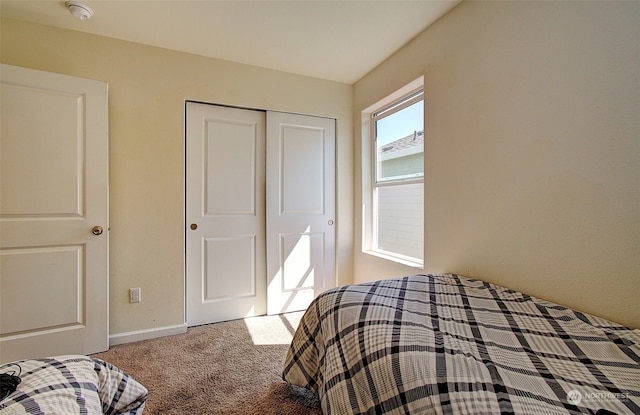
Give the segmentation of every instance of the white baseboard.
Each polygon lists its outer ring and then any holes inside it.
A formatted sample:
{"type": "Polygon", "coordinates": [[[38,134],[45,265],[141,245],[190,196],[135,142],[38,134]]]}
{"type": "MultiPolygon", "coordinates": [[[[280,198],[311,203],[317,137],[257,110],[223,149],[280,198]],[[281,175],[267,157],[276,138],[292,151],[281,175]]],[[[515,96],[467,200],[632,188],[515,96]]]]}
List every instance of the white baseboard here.
{"type": "Polygon", "coordinates": [[[109,345],[110,347],[115,345],[128,343],[157,338],[166,336],[186,333],[188,327],[186,323],[173,326],[168,326],[142,330],[120,333],[109,335],[109,345]]]}

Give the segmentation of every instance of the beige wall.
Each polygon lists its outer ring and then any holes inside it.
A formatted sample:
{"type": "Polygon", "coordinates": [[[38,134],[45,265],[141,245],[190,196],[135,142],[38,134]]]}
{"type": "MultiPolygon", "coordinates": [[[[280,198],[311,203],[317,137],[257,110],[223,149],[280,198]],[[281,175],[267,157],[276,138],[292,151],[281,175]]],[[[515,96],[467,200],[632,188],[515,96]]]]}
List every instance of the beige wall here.
{"type": "MultiPolygon", "coordinates": [[[[640,327],[640,40],[640,2],[463,2],[354,86],[355,154],[360,152],[360,111],[389,93],[424,74],[425,80],[425,270],[429,272],[454,272],[496,283],[636,327],[640,327]]],[[[390,264],[355,250],[355,281],[363,281],[415,272],[415,269],[390,264]]],[[[360,156],[356,160],[356,245],[361,246],[360,156]]]]}
{"type": "Polygon", "coordinates": [[[109,82],[110,177],[110,334],[116,334],[178,325],[184,323],[184,242],[183,238],[184,204],[184,148],[183,125],[184,103],[185,99],[262,109],[271,109],[337,118],[338,219],[338,266],[339,284],[351,283],[352,259],[352,86],[248,66],[60,29],[3,19],[1,23],[1,59],[3,63],[105,81],[109,82]],[[128,304],[129,287],[141,287],[143,302],[128,304]]]}

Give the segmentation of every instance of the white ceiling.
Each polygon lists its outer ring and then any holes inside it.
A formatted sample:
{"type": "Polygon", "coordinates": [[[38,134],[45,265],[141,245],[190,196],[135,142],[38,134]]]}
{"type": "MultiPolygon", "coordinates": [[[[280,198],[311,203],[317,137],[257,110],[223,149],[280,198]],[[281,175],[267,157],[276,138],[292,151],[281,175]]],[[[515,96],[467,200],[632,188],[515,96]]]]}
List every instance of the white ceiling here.
{"type": "Polygon", "coordinates": [[[64,0],[0,0],[0,15],[6,17],[75,30],[226,60],[352,84],[355,82],[456,5],[460,0],[290,0],[286,1],[262,0],[80,0],[94,11],[93,18],[83,21],[74,18],[65,7],[64,0]]]}

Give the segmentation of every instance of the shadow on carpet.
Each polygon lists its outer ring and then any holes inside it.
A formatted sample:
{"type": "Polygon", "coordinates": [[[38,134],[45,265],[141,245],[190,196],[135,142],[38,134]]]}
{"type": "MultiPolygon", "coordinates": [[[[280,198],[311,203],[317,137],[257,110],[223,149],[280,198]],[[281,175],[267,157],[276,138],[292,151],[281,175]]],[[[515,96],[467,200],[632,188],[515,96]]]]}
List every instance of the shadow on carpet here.
{"type": "Polygon", "coordinates": [[[245,415],[321,415],[320,402],[317,395],[311,391],[300,387],[283,382],[278,382],[272,384],[264,395],[260,397],[256,404],[247,411],[245,415]]]}

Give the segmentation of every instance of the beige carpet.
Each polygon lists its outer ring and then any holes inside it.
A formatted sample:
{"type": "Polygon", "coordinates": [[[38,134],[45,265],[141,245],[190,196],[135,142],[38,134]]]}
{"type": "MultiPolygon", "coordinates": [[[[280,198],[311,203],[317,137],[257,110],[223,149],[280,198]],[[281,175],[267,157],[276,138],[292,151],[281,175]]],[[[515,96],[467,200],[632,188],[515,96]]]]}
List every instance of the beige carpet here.
{"type": "Polygon", "coordinates": [[[321,413],[316,395],[305,389],[292,386],[283,382],[281,376],[284,361],[290,340],[303,313],[289,313],[284,315],[257,317],[190,328],[185,334],[114,346],[109,351],[93,355],[115,365],[131,375],[147,387],[150,392],[144,414],[177,414],[316,415],[321,413]]]}

